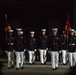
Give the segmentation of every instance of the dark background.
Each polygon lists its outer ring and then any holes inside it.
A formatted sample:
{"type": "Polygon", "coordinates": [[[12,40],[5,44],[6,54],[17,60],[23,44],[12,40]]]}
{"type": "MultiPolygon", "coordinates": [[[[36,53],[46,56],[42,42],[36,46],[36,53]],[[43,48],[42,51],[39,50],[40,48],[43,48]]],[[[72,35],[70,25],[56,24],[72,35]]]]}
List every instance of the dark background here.
{"type": "Polygon", "coordinates": [[[76,16],[75,12],[76,13],[75,7],[76,9],[76,1],[72,0],[0,0],[0,46],[2,50],[5,50],[5,36],[4,27],[6,26],[5,23],[5,19],[4,17],[6,13],[8,16],[8,20],[13,30],[14,29],[18,27],[22,27],[24,31],[26,36],[28,35],[30,30],[35,30],[36,32],[36,36],[38,36],[40,32],[41,27],[42,28],[46,28],[47,30],[48,35],[50,35],[50,31],[52,27],[58,27],[60,32],[60,35],[64,29],[64,27],[65,27],[68,16],[69,13],[70,17],[70,21],[72,28],[76,28],[75,27],[76,22],[75,24],[76,17],[74,16],[76,16]]]}

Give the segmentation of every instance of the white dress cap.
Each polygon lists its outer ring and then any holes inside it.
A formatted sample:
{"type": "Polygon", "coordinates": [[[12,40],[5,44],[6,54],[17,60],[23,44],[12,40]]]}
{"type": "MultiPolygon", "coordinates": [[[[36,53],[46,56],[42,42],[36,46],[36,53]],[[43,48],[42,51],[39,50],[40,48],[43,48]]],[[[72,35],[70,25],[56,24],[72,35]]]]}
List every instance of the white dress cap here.
{"type": "Polygon", "coordinates": [[[12,33],[13,31],[14,30],[9,30],[7,31],[12,33]]]}
{"type": "Polygon", "coordinates": [[[75,30],[74,29],[70,29],[70,32],[74,32],[75,30]]]}
{"type": "Polygon", "coordinates": [[[47,30],[45,29],[40,29],[44,32],[47,30]]]}
{"type": "Polygon", "coordinates": [[[52,31],[57,31],[59,29],[57,28],[52,28],[52,31]]]}
{"type": "Polygon", "coordinates": [[[17,31],[21,31],[23,29],[21,28],[16,28],[17,31]]]}
{"type": "Polygon", "coordinates": [[[31,34],[36,32],[34,32],[34,31],[30,31],[31,34]]]}

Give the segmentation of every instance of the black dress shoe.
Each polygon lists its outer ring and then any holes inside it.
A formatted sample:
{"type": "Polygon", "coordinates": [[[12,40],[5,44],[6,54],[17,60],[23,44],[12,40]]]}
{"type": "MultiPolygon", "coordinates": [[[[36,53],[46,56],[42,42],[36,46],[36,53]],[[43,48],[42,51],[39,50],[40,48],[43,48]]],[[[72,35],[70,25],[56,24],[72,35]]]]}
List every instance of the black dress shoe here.
{"type": "Polygon", "coordinates": [[[75,67],[76,67],[76,66],[72,66],[75,67]]]}
{"type": "Polygon", "coordinates": [[[63,63],[63,65],[66,65],[66,63],[63,63]]]}
{"type": "Polygon", "coordinates": [[[34,62],[31,64],[35,64],[35,62],[34,62]]]}
{"type": "Polygon", "coordinates": [[[12,68],[14,68],[14,65],[12,65],[12,68]]]}
{"type": "Polygon", "coordinates": [[[41,63],[41,65],[44,65],[44,63],[41,63]]]}
{"type": "Polygon", "coordinates": [[[29,65],[32,65],[32,63],[29,63],[29,65]]]}
{"type": "Polygon", "coordinates": [[[46,62],[43,63],[46,64],[46,62]]]}
{"type": "Polygon", "coordinates": [[[11,69],[11,67],[8,67],[8,69],[11,69]]]}
{"type": "Polygon", "coordinates": [[[56,70],[54,67],[52,70],[56,70]]]}
{"type": "Polygon", "coordinates": [[[16,70],[19,70],[19,68],[16,68],[16,70]]]}
{"type": "Polygon", "coordinates": [[[54,69],[58,69],[58,67],[57,67],[54,69]]]}
{"type": "Polygon", "coordinates": [[[20,68],[23,69],[23,67],[20,68]]]}
{"type": "Polygon", "coordinates": [[[70,67],[71,70],[73,67],[70,67]]]}

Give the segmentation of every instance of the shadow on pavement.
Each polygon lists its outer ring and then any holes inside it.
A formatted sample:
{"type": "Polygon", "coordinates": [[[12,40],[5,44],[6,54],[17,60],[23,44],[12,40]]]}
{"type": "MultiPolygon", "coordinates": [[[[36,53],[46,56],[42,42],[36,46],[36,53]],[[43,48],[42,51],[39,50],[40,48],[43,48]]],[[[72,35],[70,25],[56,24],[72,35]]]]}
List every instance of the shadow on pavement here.
{"type": "Polygon", "coordinates": [[[69,73],[66,75],[76,75],[76,66],[74,67],[73,67],[69,73]]]}
{"type": "Polygon", "coordinates": [[[1,64],[0,62],[0,75],[3,75],[2,71],[1,71],[3,66],[2,62],[1,64]]]}

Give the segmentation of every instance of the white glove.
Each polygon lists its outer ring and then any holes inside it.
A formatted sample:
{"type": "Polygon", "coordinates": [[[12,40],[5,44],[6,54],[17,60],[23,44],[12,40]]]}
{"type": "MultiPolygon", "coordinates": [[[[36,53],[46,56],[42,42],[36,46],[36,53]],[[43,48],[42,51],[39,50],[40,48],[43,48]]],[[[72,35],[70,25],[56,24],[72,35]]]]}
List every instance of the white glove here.
{"type": "Polygon", "coordinates": [[[48,48],[45,49],[48,50],[48,48]]]}
{"type": "Polygon", "coordinates": [[[15,50],[12,51],[15,52],[15,50]]]}
{"type": "Polygon", "coordinates": [[[35,51],[37,51],[36,48],[35,51]]]}
{"type": "Polygon", "coordinates": [[[58,52],[61,53],[61,51],[58,52]]]}
{"type": "MultiPolygon", "coordinates": [[[[68,50],[65,51],[68,52],[68,50]]],[[[76,51],[76,50],[75,49],[75,51],[76,51]]]]}
{"type": "Polygon", "coordinates": [[[8,51],[5,50],[6,55],[8,51]]]}
{"type": "Polygon", "coordinates": [[[5,49],[5,53],[7,53],[7,51],[5,49]]]}
{"type": "Polygon", "coordinates": [[[26,49],[24,49],[24,51],[25,53],[26,49]]]}
{"type": "Polygon", "coordinates": [[[47,52],[50,53],[50,51],[47,52]]]}

